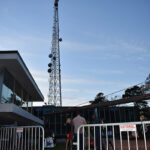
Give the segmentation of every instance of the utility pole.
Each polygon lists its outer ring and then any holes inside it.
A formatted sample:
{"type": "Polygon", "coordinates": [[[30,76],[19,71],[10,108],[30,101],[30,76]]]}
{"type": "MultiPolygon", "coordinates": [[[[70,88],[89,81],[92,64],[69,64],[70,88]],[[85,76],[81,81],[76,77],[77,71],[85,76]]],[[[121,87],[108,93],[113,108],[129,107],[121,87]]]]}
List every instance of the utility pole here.
{"type": "Polygon", "coordinates": [[[59,42],[63,41],[61,40],[63,39],[59,38],[59,25],[58,8],[58,1],[60,0],[55,0],[54,5],[54,22],[53,27],[52,42],[51,53],[49,54],[50,62],[48,65],[49,69],[48,68],[49,78],[49,88],[48,99],[48,103],[49,105],[62,106],[62,102],[61,87],[61,74],[60,55],[59,42]]]}

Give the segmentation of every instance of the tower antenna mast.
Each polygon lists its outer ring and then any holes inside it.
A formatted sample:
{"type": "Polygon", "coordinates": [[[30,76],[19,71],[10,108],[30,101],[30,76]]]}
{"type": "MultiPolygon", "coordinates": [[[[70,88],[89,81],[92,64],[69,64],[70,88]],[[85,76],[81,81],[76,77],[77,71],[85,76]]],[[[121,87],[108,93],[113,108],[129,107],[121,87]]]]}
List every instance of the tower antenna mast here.
{"type": "Polygon", "coordinates": [[[48,103],[49,105],[62,106],[62,102],[61,87],[61,79],[60,56],[59,42],[63,41],[61,40],[63,39],[59,38],[59,25],[58,8],[58,1],[60,0],[55,0],[54,5],[54,20],[53,27],[52,42],[51,53],[49,54],[50,62],[48,65],[49,69],[48,68],[49,78],[49,86],[48,99],[48,103]]]}

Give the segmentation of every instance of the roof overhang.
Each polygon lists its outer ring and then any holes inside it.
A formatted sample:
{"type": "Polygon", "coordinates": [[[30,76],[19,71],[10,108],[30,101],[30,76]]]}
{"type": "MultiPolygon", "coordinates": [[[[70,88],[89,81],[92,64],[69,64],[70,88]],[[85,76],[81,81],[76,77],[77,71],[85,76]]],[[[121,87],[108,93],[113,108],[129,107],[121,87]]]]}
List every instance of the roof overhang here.
{"type": "Polygon", "coordinates": [[[42,125],[44,124],[42,120],[36,117],[30,113],[17,106],[14,104],[0,104],[0,124],[2,125],[6,125],[13,124],[15,122],[19,123],[17,124],[20,125],[42,125]]]}
{"type": "Polygon", "coordinates": [[[5,68],[6,69],[10,72],[13,76],[27,92],[32,96],[34,102],[35,101],[44,101],[44,98],[40,90],[37,85],[28,69],[25,64],[23,60],[18,52],[19,51],[0,51],[0,70],[5,68]]]}

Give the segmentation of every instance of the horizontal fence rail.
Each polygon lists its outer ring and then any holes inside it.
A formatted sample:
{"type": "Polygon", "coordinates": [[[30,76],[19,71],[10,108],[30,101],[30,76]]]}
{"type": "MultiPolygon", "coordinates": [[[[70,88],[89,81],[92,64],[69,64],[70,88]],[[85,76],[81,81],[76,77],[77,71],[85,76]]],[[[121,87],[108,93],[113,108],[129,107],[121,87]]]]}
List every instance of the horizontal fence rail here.
{"type": "Polygon", "coordinates": [[[77,142],[75,143],[77,147],[77,150],[149,150],[150,148],[150,121],[144,121],[142,122],[133,122],[119,123],[99,124],[92,124],[82,125],[78,128],[77,137],[77,142]]]}
{"type": "Polygon", "coordinates": [[[1,127],[0,130],[0,150],[44,150],[44,128],[41,126],[19,126],[17,127],[1,127]]]}

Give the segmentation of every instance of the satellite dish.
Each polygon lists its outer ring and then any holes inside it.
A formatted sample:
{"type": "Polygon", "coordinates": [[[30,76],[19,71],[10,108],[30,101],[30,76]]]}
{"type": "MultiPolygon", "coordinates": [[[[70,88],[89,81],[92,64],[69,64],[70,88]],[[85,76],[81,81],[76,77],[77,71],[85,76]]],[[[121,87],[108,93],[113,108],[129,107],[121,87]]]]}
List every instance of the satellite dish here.
{"type": "Polygon", "coordinates": [[[49,58],[52,58],[52,54],[49,54],[49,58]]]}
{"type": "Polygon", "coordinates": [[[59,42],[62,42],[62,38],[59,38],[59,42]]]}
{"type": "Polygon", "coordinates": [[[48,66],[51,67],[52,65],[52,63],[49,63],[48,66]]]}
{"type": "Polygon", "coordinates": [[[52,70],[50,69],[48,69],[48,73],[51,73],[52,70]]]}

